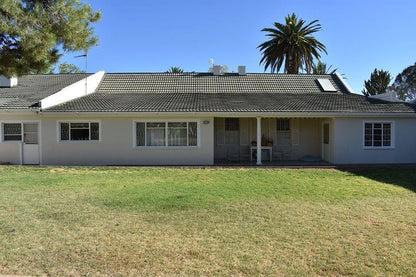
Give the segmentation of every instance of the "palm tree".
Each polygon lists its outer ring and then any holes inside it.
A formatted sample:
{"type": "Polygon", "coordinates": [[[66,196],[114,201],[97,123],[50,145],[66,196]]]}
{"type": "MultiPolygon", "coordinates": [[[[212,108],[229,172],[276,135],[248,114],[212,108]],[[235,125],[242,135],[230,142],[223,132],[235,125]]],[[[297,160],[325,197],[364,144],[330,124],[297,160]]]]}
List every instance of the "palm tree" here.
{"type": "Polygon", "coordinates": [[[168,71],[165,72],[168,73],[182,73],[184,72],[181,68],[177,67],[170,67],[168,71]]]}
{"type": "Polygon", "coordinates": [[[275,28],[265,28],[261,31],[269,33],[265,35],[271,38],[271,39],[257,46],[261,52],[263,56],[260,61],[260,64],[264,62],[265,70],[270,67],[271,72],[278,72],[284,63],[284,72],[291,74],[298,74],[300,69],[304,69],[307,73],[311,73],[314,57],[319,60],[320,56],[319,51],[322,51],[326,53],[326,47],[314,37],[311,34],[321,30],[321,25],[317,23],[319,20],[315,20],[306,25],[304,19],[298,19],[294,13],[285,17],[286,23],[285,25],[277,22],[273,23],[275,28]]]}
{"type": "Polygon", "coordinates": [[[320,61],[320,59],[317,63],[312,65],[312,74],[317,74],[321,75],[328,74],[334,74],[337,70],[337,68],[336,68],[331,71],[332,66],[331,64],[328,68],[327,65],[327,64],[320,61]]]}

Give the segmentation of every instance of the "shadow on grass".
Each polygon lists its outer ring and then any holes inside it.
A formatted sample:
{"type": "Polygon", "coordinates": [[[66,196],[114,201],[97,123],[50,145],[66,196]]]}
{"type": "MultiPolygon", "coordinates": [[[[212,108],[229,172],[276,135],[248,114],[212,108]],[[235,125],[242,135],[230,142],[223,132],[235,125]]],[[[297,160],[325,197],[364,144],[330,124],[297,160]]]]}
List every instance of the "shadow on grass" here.
{"type": "Polygon", "coordinates": [[[387,166],[372,167],[348,166],[338,168],[339,170],[351,173],[355,175],[360,176],[380,182],[403,187],[404,188],[416,193],[416,165],[408,166],[387,166]]]}

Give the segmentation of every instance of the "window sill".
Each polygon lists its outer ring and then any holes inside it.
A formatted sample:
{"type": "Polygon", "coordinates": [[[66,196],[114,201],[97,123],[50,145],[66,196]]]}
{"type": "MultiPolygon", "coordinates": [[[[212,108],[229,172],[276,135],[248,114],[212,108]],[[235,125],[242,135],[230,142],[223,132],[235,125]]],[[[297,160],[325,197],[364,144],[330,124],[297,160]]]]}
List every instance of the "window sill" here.
{"type": "Polygon", "coordinates": [[[135,146],[132,148],[136,149],[145,150],[191,150],[198,149],[201,147],[197,146],[135,146]]]}
{"type": "Polygon", "coordinates": [[[391,146],[387,147],[363,147],[364,150],[393,150],[396,148],[394,147],[391,146]]]}
{"type": "Polygon", "coordinates": [[[87,140],[83,141],[82,140],[78,141],[58,141],[58,143],[67,144],[90,144],[99,143],[102,141],[98,140],[87,140]]]}

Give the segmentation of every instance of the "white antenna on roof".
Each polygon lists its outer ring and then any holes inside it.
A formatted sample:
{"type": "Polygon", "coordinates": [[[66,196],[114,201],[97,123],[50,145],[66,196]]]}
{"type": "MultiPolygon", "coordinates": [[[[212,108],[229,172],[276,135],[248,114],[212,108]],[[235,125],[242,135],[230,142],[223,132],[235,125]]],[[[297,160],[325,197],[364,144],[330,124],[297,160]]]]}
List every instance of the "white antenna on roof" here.
{"type": "MultiPolygon", "coordinates": [[[[86,51],[85,50],[84,54],[73,57],[76,58],[85,57],[85,72],[87,75],[88,69],[88,52],[86,51]]],[[[88,85],[87,80],[87,76],[86,74],[85,81],[85,95],[87,95],[88,88],[87,87],[88,85]]]]}
{"type": "MultiPolygon", "coordinates": [[[[73,57],[76,58],[85,57],[85,95],[87,95],[88,91],[88,73],[88,49],[85,49],[85,50],[84,54],[76,56],[73,57]]],[[[100,47],[102,45],[98,44],[93,45],[96,47],[100,47]]]]}
{"type": "Polygon", "coordinates": [[[210,57],[209,62],[212,66],[214,66],[214,62],[213,58],[211,58],[210,57]]]}

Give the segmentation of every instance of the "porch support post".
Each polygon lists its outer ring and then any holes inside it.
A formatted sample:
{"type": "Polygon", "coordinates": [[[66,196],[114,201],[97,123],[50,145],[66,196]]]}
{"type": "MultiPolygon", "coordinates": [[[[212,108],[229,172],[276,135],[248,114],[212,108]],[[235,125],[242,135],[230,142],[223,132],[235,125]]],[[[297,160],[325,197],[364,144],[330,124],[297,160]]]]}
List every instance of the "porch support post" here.
{"type": "Polygon", "coordinates": [[[257,117],[257,160],[256,165],[260,165],[262,164],[262,160],[261,141],[261,133],[262,135],[261,126],[261,117],[257,117]]]}

